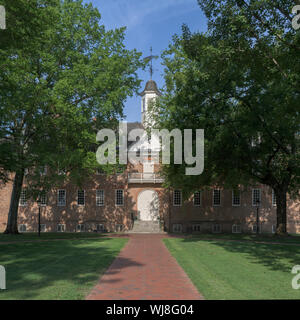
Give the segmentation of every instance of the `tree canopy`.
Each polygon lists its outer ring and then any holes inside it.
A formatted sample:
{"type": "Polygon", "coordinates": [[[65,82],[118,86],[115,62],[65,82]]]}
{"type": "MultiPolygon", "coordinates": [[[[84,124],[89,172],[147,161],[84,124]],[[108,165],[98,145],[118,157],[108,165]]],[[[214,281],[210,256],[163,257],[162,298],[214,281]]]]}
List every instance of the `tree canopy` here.
{"type": "Polygon", "coordinates": [[[300,162],[299,141],[300,123],[299,113],[300,89],[300,33],[292,28],[292,11],[295,1],[287,0],[283,1],[227,0],[218,1],[206,0],[199,0],[199,5],[208,19],[208,31],[204,33],[191,33],[188,27],[184,24],[182,35],[173,37],[173,42],[163,55],[164,60],[166,85],[164,97],[160,101],[158,106],[159,114],[156,120],[159,127],[170,129],[174,128],[205,129],[205,169],[203,174],[198,176],[185,176],[185,164],[164,166],[163,171],[168,185],[181,188],[187,196],[200,188],[217,185],[236,189],[240,185],[263,184],[273,188],[277,199],[277,233],[286,233],[286,210],[287,194],[298,197],[300,182],[300,162]]]}
{"type": "Polygon", "coordinates": [[[17,217],[18,205],[25,169],[28,173],[26,181],[33,196],[40,192],[68,179],[80,185],[96,166],[95,146],[97,129],[106,128],[114,128],[123,116],[124,101],[138,90],[140,83],[136,71],[144,65],[137,50],[127,50],[124,45],[125,28],[107,31],[101,23],[100,12],[90,4],[85,4],[81,1],[63,0],[35,1],[18,0],[0,2],[6,7],[7,19],[7,30],[0,30],[0,166],[3,173],[10,172],[14,180],[14,184],[6,232],[17,232],[17,217]],[[41,177],[41,170],[46,165],[50,174],[41,177]]]}

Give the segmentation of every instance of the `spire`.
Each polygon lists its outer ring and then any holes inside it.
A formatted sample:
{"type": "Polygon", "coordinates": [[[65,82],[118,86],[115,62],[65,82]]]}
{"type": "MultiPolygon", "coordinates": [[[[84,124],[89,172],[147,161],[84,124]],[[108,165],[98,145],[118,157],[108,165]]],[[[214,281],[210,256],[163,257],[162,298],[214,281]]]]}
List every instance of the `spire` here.
{"type": "Polygon", "coordinates": [[[153,66],[153,59],[158,59],[158,56],[154,56],[153,53],[152,47],[151,45],[150,50],[151,55],[145,58],[144,57],[144,62],[145,60],[148,64],[150,62],[149,70],[150,74],[150,79],[152,80],[153,75],[154,71],[153,66]]]}

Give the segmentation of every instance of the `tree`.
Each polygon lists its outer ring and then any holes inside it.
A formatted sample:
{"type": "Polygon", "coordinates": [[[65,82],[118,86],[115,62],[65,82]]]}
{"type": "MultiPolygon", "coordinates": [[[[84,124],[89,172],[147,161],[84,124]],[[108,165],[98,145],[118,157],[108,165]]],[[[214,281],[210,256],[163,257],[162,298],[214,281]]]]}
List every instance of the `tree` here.
{"type": "Polygon", "coordinates": [[[300,33],[292,29],[292,8],[296,1],[259,1],[225,0],[221,1],[199,0],[199,5],[208,18],[208,32],[192,34],[187,26],[183,26],[183,36],[174,36],[173,42],[164,54],[166,88],[165,93],[158,106],[159,114],[156,120],[159,127],[168,129],[177,128],[205,129],[205,172],[199,176],[185,176],[185,164],[164,166],[163,170],[168,185],[180,187],[188,195],[201,187],[217,184],[235,189],[239,184],[247,185],[259,183],[270,186],[274,190],[277,201],[277,234],[285,234],[287,218],[286,212],[287,196],[295,197],[299,196],[300,170],[299,134],[300,130],[299,105],[300,93],[300,33]]]}
{"type": "Polygon", "coordinates": [[[30,1],[30,10],[22,12],[20,8],[29,1],[19,0],[12,3],[7,2],[7,29],[0,32],[8,32],[13,38],[20,27],[26,36],[30,29],[30,22],[36,32],[32,32],[21,45],[10,43],[8,39],[1,36],[0,65],[0,166],[3,172],[10,172],[10,176],[13,181],[13,186],[6,233],[17,233],[17,223],[18,205],[25,174],[27,170],[26,183],[30,196],[35,199],[43,192],[65,180],[81,184],[90,174],[97,164],[95,155],[96,132],[102,128],[115,128],[119,119],[123,117],[123,104],[127,97],[137,92],[140,82],[137,77],[136,70],[143,65],[137,50],[127,51],[123,45],[125,28],[108,31],[100,23],[100,13],[90,4],[84,4],[78,0],[30,1]],[[18,12],[17,25],[9,24],[16,15],[10,12],[18,12]],[[39,173],[45,165],[50,173],[44,176],[39,173]],[[33,14],[34,20],[28,19],[26,14],[33,14]],[[16,28],[12,32],[10,28],[16,28]]]}

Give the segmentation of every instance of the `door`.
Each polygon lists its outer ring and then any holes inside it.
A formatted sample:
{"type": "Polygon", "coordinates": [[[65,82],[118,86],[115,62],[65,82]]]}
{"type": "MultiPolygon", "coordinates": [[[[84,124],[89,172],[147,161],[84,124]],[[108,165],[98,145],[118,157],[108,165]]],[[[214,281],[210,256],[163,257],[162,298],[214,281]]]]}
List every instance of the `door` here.
{"type": "Polygon", "coordinates": [[[143,190],[138,196],[138,209],[140,217],[140,220],[145,221],[154,221],[158,219],[159,215],[159,200],[157,192],[153,190],[143,190]]]}

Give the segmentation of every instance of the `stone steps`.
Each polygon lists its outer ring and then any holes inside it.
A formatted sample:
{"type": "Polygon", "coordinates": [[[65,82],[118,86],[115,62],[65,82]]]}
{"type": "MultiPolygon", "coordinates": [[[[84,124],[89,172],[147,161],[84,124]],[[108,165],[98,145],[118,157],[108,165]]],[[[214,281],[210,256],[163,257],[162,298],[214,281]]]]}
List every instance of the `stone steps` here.
{"type": "Polygon", "coordinates": [[[136,220],[134,223],[133,228],[128,232],[131,233],[162,233],[161,228],[160,230],[160,225],[159,221],[140,221],[136,220]]]}

